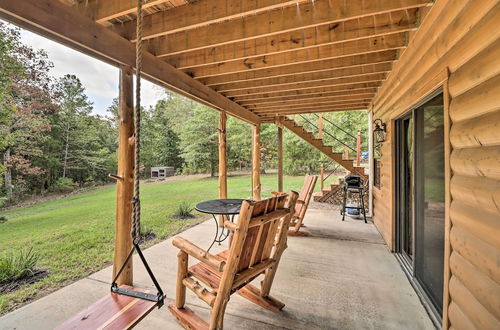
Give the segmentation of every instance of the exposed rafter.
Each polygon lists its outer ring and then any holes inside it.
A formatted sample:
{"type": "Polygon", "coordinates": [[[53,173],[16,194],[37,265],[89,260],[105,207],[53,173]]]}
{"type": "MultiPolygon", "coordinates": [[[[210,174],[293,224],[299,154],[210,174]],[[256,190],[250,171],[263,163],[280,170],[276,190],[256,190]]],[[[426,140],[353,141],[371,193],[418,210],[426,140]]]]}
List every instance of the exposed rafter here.
{"type": "Polygon", "coordinates": [[[389,50],[376,53],[364,54],[324,60],[322,61],[308,62],[300,64],[283,66],[275,68],[256,70],[245,72],[201,78],[198,80],[209,86],[233,82],[246,82],[267,80],[269,78],[284,77],[288,76],[293,77],[298,74],[318,72],[329,71],[368,65],[368,64],[387,63],[393,62],[398,58],[398,54],[396,50],[389,50]]]}
{"type": "MultiPolygon", "coordinates": [[[[164,54],[175,54],[193,50],[207,48],[240,41],[269,36],[290,31],[299,30],[325,24],[334,23],[398,10],[415,8],[427,5],[430,0],[383,0],[369,1],[317,0],[306,2],[297,6],[290,6],[243,17],[239,19],[223,21],[217,24],[212,24],[178,33],[172,34],[164,37],[161,43],[165,46],[164,54]]],[[[169,22],[182,22],[182,19],[174,15],[162,20],[163,24],[171,24],[169,22]]],[[[207,16],[211,15],[210,11],[196,16],[200,23],[208,21],[207,16]]],[[[144,31],[146,37],[158,33],[153,33],[146,24],[144,31]]],[[[131,40],[135,39],[133,30],[131,35],[124,35],[131,40]]]]}
{"type": "Polygon", "coordinates": [[[303,89],[308,89],[321,88],[329,86],[340,86],[368,82],[378,82],[383,80],[387,77],[385,73],[370,73],[362,76],[350,77],[336,78],[315,82],[298,83],[294,84],[280,85],[271,87],[255,88],[251,89],[230,91],[223,93],[225,96],[234,97],[248,95],[269,94],[274,92],[293,91],[303,89]]]}
{"type": "Polygon", "coordinates": [[[231,73],[246,72],[254,70],[284,66],[295,64],[310,63],[322,60],[363,54],[376,53],[386,50],[394,50],[404,48],[408,42],[405,33],[398,33],[389,35],[369,38],[342,43],[323,46],[314,48],[279,54],[259,57],[243,60],[230,61],[201,67],[191,68],[187,71],[191,76],[200,78],[210,76],[221,75],[231,73]]]}
{"type": "MultiPolygon", "coordinates": [[[[254,57],[281,53],[331,44],[400,32],[409,31],[416,29],[417,15],[418,9],[407,10],[364,17],[341,22],[321,25],[301,30],[282,33],[271,36],[244,41],[240,41],[215,47],[206,48],[165,57],[167,61],[177,68],[186,68],[204,65],[221,63],[232,60],[247,59],[254,57]]],[[[150,51],[160,57],[166,55],[165,43],[161,40],[150,43],[150,51]]]]}

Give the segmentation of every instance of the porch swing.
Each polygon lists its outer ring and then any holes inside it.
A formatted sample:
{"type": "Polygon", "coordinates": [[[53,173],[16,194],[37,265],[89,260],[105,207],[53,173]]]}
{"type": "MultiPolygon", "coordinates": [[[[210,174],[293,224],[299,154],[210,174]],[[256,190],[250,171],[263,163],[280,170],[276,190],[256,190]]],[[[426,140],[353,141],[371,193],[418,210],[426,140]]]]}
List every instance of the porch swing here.
{"type": "Polygon", "coordinates": [[[136,104],[134,111],[135,158],[134,169],[134,188],[131,237],[133,244],[132,248],[124,262],[119,269],[114,278],[111,285],[111,293],[57,327],[56,329],[129,329],[133,327],[152,311],[155,307],[162,308],[165,296],[140,247],[141,236],[140,231],[140,194],[139,190],[140,182],[139,178],[140,164],[140,104],[142,57],[142,0],[137,0],[137,32],[136,55],[136,104]],[[118,279],[135,252],[137,253],[154,285],[157,290],[156,294],[130,286],[117,284],[118,279]]]}

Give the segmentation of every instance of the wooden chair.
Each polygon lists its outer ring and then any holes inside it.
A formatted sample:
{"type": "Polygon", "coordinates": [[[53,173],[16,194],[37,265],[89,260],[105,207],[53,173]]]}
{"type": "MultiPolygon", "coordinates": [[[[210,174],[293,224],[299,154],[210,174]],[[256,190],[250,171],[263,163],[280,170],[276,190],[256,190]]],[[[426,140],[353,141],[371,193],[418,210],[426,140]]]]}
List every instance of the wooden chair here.
{"type": "MultiPolygon", "coordinates": [[[[297,201],[295,206],[293,215],[290,223],[290,227],[295,227],[288,231],[288,235],[293,236],[308,236],[310,233],[304,230],[300,231],[300,230],[303,225],[303,221],[316,184],[318,176],[310,175],[305,176],[304,184],[301,190],[297,201]]],[[[278,196],[284,194],[279,192],[272,192],[272,194],[278,196]]]]}
{"type": "Polygon", "coordinates": [[[287,230],[298,195],[295,191],[287,195],[282,195],[259,201],[244,200],[236,223],[225,222],[225,226],[233,232],[233,237],[229,249],[217,255],[213,255],[203,250],[181,237],[176,237],[173,241],[173,245],[179,248],[176,296],[176,300],[169,305],[170,311],[186,329],[222,329],[225,309],[232,293],[237,292],[248,300],[273,311],[280,311],[285,305],[269,295],[281,256],[286,247],[287,230]],[[210,320],[208,324],[185,305],[186,287],[193,291],[197,296],[211,307],[210,320]],[[249,283],[261,274],[264,274],[260,290],[249,283]],[[197,258],[200,262],[188,268],[188,255],[197,258]]]}

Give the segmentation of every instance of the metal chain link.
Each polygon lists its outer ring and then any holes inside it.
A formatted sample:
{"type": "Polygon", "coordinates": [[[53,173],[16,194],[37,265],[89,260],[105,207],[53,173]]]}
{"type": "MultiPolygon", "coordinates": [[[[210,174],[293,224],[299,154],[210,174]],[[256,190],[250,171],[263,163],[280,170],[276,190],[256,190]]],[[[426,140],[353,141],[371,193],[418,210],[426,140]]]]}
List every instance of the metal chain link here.
{"type": "Polygon", "coordinates": [[[136,244],[140,241],[140,218],[141,214],[140,199],[140,157],[141,141],[140,136],[141,130],[140,126],[141,122],[141,81],[142,59],[142,36],[143,28],[142,23],[143,19],[142,4],[143,0],[137,0],[137,21],[136,32],[137,36],[136,47],[136,84],[135,88],[136,94],[136,102],[134,114],[134,124],[135,146],[134,180],[134,194],[132,202],[133,206],[131,237],[136,244]]]}

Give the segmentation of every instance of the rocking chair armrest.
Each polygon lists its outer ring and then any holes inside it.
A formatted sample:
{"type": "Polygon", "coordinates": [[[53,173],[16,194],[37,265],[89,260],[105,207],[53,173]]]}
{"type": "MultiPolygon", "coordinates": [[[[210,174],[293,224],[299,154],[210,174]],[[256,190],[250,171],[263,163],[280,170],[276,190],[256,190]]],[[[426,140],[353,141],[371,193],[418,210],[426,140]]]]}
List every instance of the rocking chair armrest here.
{"type": "Polygon", "coordinates": [[[183,238],[178,236],[173,239],[172,244],[189,255],[195,258],[211,267],[220,272],[222,272],[225,265],[225,261],[221,260],[215,256],[200,248],[187,240],[183,238]]]}
{"type": "Polygon", "coordinates": [[[273,191],[272,190],[271,195],[278,196],[282,196],[287,194],[283,192],[281,192],[273,191]]]}

